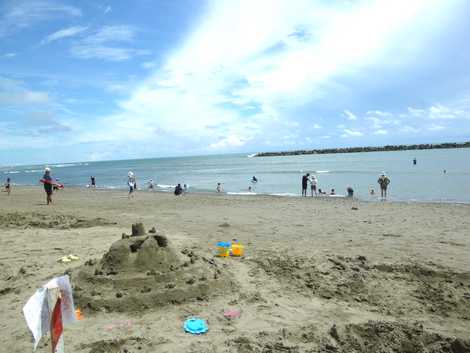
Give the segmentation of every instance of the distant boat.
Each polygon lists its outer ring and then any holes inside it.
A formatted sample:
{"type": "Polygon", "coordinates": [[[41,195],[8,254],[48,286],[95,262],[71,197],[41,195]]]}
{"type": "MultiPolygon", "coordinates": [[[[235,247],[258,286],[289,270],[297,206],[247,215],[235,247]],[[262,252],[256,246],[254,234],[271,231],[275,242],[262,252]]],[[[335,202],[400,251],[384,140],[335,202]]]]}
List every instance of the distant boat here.
{"type": "Polygon", "coordinates": [[[258,154],[255,153],[253,154],[247,155],[248,158],[252,158],[256,156],[258,154]]]}

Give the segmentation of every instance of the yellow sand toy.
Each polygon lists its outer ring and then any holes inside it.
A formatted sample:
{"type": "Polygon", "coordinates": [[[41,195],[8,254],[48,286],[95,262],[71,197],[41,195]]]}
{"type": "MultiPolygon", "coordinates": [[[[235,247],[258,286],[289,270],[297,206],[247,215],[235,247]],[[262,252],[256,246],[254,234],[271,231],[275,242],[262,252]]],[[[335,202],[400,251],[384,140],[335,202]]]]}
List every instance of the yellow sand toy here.
{"type": "Polygon", "coordinates": [[[64,256],[58,259],[57,262],[64,263],[69,263],[73,261],[79,260],[79,257],[75,255],[71,254],[64,256]]]}
{"type": "Polygon", "coordinates": [[[244,255],[244,246],[237,241],[239,240],[233,240],[231,247],[231,256],[234,256],[239,257],[244,255]]]}

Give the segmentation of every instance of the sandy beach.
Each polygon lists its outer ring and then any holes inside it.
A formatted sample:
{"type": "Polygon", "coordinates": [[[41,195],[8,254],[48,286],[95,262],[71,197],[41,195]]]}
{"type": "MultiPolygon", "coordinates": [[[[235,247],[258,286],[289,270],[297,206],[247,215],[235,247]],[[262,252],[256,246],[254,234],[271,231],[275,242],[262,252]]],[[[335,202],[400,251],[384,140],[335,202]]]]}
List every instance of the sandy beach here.
{"type": "MultiPolygon", "coordinates": [[[[31,188],[14,188],[10,196],[0,193],[0,312],[1,352],[32,352],[32,342],[21,309],[33,292],[55,275],[70,273],[77,304],[82,304],[84,319],[65,329],[64,338],[67,352],[379,352],[470,352],[470,206],[461,204],[369,203],[352,200],[257,196],[233,196],[210,194],[189,194],[179,197],[166,193],[140,191],[129,201],[125,191],[66,189],[54,194],[54,204],[46,207],[44,191],[39,187],[31,188]],[[154,227],[168,238],[171,256],[176,256],[168,270],[178,272],[170,287],[164,277],[158,277],[158,268],[132,275],[121,267],[103,273],[106,263],[101,260],[113,244],[131,231],[131,223],[142,222],[147,230],[154,227]],[[245,247],[245,257],[215,258],[217,242],[238,239],[245,247]],[[184,320],[193,315],[206,319],[210,330],[205,335],[195,336],[185,333],[182,328],[184,320]],[[81,259],[67,264],[56,262],[59,257],[73,253],[81,259]],[[162,288],[180,290],[181,297],[162,297],[162,288]],[[141,274],[146,285],[138,290],[129,279],[141,274]],[[223,315],[225,310],[238,310],[241,317],[228,319],[223,315]],[[90,278],[79,274],[92,267],[90,278]]],[[[50,344],[45,336],[36,352],[50,352],[50,344]]]]}

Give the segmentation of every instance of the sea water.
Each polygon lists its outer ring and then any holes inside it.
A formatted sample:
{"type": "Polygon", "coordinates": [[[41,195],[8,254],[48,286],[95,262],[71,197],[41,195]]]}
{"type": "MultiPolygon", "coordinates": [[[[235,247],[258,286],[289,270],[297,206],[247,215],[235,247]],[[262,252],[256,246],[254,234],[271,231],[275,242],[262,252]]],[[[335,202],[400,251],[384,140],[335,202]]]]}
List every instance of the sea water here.
{"type": "MultiPolygon", "coordinates": [[[[85,188],[90,182],[90,176],[95,176],[99,188],[126,189],[128,171],[133,171],[137,178],[138,187],[144,191],[149,179],[153,179],[159,191],[172,191],[177,183],[189,185],[189,192],[215,192],[217,183],[221,182],[225,193],[246,195],[265,194],[284,196],[297,196],[301,194],[301,176],[308,172],[317,176],[319,188],[328,192],[333,189],[340,195],[346,194],[346,187],[351,186],[354,190],[354,195],[365,200],[377,200],[380,191],[377,182],[379,175],[384,171],[390,177],[389,200],[415,201],[470,202],[470,148],[450,149],[312,155],[273,157],[255,157],[245,154],[238,154],[169,158],[51,164],[52,175],[67,186],[76,186],[85,188]],[[250,182],[253,175],[258,179],[257,183],[250,182]],[[375,189],[375,196],[370,195],[370,189],[375,189]],[[417,159],[417,164],[413,165],[413,158],[417,159]]],[[[44,165],[31,165],[27,166],[0,167],[0,176],[11,178],[14,185],[39,185],[38,180],[42,177],[44,165]]]]}

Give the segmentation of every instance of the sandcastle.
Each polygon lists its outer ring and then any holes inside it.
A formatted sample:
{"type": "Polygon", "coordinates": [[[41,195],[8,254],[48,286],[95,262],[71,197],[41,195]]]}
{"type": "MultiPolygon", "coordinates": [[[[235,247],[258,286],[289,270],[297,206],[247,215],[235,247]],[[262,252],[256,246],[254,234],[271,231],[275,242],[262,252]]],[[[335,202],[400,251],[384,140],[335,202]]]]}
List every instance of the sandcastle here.
{"type": "Polygon", "coordinates": [[[191,250],[187,249],[176,252],[166,236],[152,228],[147,234],[142,224],[135,224],[132,228],[132,235],[123,234],[122,239],[112,244],[108,252],[99,260],[90,260],[72,272],[72,281],[74,285],[75,300],[82,309],[97,311],[141,311],[168,304],[181,303],[190,300],[206,300],[209,296],[231,288],[233,283],[219,269],[215,261],[196,254],[191,250]]]}

